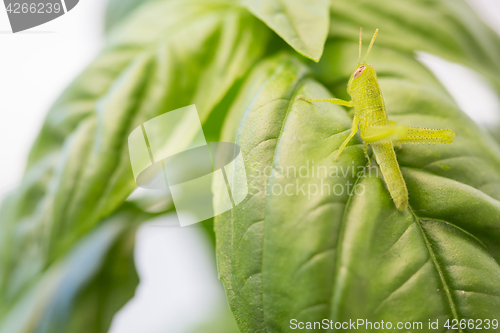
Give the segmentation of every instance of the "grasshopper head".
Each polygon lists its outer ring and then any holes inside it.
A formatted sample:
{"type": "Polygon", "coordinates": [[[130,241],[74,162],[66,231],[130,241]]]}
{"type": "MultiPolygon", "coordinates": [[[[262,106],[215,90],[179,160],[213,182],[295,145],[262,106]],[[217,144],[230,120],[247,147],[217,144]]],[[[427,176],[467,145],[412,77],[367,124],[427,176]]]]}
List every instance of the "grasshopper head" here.
{"type": "Polygon", "coordinates": [[[356,82],[363,81],[365,80],[358,80],[362,77],[364,77],[367,75],[372,75],[376,73],[372,65],[367,64],[366,61],[371,50],[378,33],[378,29],[376,29],[362,64],[361,62],[362,46],[362,28],[360,28],[359,45],[359,51],[358,64],[356,70],[350,78],[348,85],[348,93],[350,93],[356,84],[356,82]]]}
{"type": "Polygon", "coordinates": [[[351,76],[348,83],[347,90],[348,93],[351,94],[351,91],[355,90],[355,89],[360,82],[365,82],[364,78],[368,76],[375,76],[376,74],[374,67],[370,64],[361,64],[363,65],[359,65],[351,76]]]}

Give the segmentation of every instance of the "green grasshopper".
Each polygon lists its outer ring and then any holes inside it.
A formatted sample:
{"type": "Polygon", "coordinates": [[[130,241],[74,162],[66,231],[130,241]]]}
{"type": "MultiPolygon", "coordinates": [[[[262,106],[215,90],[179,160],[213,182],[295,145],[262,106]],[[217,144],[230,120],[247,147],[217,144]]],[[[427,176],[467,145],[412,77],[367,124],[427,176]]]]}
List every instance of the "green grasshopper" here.
{"type": "Polygon", "coordinates": [[[430,129],[411,127],[400,125],[388,119],[384,102],[374,67],[366,62],[377,35],[378,28],[374,34],[363,62],[361,64],[362,41],[362,29],[360,29],[358,66],[348,81],[347,91],[351,98],[351,102],[335,98],[327,99],[310,99],[303,96],[298,97],[312,103],[325,102],[356,108],[350,134],[335,154],[334,161],[338,158],[349,142],[357,132],[359,127],[361,137],[364,143],[365,155],[370,162],[366,145],[370,144],[388,189],[397,209],[401,211],[405,209],[408,203],[408,191],[398,163],[394,149],[394,144],[409,143],[451,143],[456,135],[452,130],[444,129],[430,129]]]}

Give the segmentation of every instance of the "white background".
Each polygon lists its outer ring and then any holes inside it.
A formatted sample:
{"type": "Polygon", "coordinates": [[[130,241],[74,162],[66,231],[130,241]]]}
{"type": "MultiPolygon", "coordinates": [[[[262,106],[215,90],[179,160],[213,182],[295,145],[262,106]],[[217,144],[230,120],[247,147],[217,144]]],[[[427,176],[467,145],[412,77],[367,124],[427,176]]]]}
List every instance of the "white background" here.
{"type": "MultiPolygon", "coordinates": [[[[40,129],[44,117],[51,104],[76,75],[83,70],[96,55],[103,44],[103,16],[105,0],[81,0],[77,7],[60,18],[25,32],[15,34],[11,33],[6,13],[0,4],[0,198],[19,183],[30,147],[40,129]]],[[[196,323],[207,319],[224,304],[224,296],[215,271],[215,260],[198,228],[162,228],[143,226],[137,236],[136,261],[141,280],[136,296],[116,317],[111,329],[111,333],[171,333],[184,332],[196,323]]],[[[462,108],[477,122],[485,125],[499,120],[500,104],[485,82],[474,73],[460,66],[448,63],[431,55],[419,54],[420,59],[439,76],[462,108]]],[[[500,33],[500,0],[470,0],[471,4],[496,31],[500,33]]]]}

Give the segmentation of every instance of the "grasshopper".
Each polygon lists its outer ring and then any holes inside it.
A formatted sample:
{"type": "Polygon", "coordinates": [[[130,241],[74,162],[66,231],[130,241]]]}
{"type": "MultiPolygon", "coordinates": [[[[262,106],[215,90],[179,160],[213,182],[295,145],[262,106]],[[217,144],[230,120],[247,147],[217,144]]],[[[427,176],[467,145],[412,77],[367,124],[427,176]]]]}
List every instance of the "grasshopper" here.
{"type": "Polygon", "coordinates": [[[335,98],[327,99],[310,99],[304,96],[298,97],[312,103],[325,102],[356,108],[350,133],[339,149],[335,153],[333,159],[337,160],[349,142],[357,132],[359,127],[361,137],[364,143],[364,153],[370,163],[367,146],[370,145],[377,161],[389,192],[397,209],[401,211],[405,209],[408,203],[408,191],[397,160],[393,144],[412,143],[452,143],[456,133],[448,129],[430,129],[404,126],[388,120],[385,105],[374,67],[366,62],[378,33],[378,28],[374,34],[362,64],[361,62],[362,46],[362,29],[360,29],[358,66],[348,81],[347,90],[352,99],[348,101],[335,98]]]}

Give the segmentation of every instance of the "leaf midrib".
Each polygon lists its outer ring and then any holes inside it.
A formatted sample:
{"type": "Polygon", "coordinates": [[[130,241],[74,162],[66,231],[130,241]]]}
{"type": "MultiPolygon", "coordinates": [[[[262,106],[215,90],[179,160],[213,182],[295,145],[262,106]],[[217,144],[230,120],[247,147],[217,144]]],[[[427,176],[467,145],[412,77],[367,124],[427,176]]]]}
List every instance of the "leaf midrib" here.
{"type": "MultiPolygon", "coordinates": [[[[420,231],[428,251],[430,257],[435,267],[441,282],[443,286],[450,309],[454,319],[459,320],[457,309],[455,303],[451,294],[450,288],[448,284],[444,273],[437,259],[437,257],[423,228],[421,224],[419,219],[409,204],[408,208],[410,211],[420,231]]],[[[458,330],[461,333],[463,333],[463,329],[459,327],[458,330]]]]}

